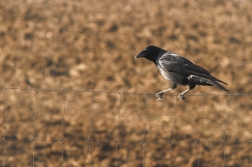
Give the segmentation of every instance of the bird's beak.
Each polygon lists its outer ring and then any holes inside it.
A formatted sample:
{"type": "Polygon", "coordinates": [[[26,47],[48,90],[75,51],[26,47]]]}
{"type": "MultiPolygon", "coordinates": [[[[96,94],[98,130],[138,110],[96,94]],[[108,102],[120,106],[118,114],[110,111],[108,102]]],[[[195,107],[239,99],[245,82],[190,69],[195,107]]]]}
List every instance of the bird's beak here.
{"type": "Polygon", "coordinates": [[[139,58],[144,57],[146,56],[148,51],[145,49],[143,51],[138,54],[135,58],[139,58]]]}

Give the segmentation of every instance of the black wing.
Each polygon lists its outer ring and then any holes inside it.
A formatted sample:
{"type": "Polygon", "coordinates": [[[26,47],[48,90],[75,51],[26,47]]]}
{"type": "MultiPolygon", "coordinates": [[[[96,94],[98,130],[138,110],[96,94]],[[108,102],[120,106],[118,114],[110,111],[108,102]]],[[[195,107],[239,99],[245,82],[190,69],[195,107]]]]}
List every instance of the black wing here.
{"type": "Polygon", "coordinates": [[[212,76],[208,71],[201,67],[193,63],[187,59],[181,56],[168,52],[167,52],[159,59],[158,63],[161,68],[166,71],[172,72],[186,76],[194,75],[198,76],[212,80],[220,82],[226,84],[228,84],[212,76]]]}

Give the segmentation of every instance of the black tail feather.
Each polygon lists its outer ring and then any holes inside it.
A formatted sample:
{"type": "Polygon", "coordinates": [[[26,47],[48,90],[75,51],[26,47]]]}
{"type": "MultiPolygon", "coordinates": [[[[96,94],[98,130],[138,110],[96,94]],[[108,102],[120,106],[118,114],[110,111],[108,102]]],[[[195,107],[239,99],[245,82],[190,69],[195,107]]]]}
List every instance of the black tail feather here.
{"type": "Polygon", "coordinates": [[[228,84],[218,79],[211,75],[210,75],[206,77],[208,78],[208,79],[216,81],[224,84],[228,85],[228,84]]]}
{"type": "Polygon", "coordinates": [[[227,92],[229,92],[225,87],[216,82],[217,81],[225,84],[227,84],[215,78],[216,79],[212,80],[210,79],[197,76],[193,76],[193,78],[192,76],[193,82],[197,83],[199,85],[203,85],[214,86],[218,88],[227,92]]]}

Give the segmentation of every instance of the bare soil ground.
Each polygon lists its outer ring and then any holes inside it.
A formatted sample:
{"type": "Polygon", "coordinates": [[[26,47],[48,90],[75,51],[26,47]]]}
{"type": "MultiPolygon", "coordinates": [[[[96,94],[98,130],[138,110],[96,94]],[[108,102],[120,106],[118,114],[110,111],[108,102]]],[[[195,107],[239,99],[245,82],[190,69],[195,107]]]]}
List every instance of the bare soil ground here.
{"type": "Polygon", "coordinates": [[[123,166],[167,167],[172,166],[205,167],[211,166],[247,167],[252,166],[252,104],[251,100],[252,84],[252,0],[196,0],[192,1],[182,0],[129,1],[115,0],[71,0],[50,1],[46,0],[18,0],[14,1],[0,0],[0,110],[1,114],[0,119],[0,166],[123,166]],[[198,87],[189,94],[187,101],[179,101],[176,95],[187,88],[181,86],[172,92],[166,94],[163,101],[157,101],[153,95],[157,92],[171,86],[159,73],[153,64],[143,59],[135,59],[135,55],[149,44],[155,45],[184,56],[208,70],[215,76],[228,83],[227,87],[233,96],[213,87],[198,87]]]}

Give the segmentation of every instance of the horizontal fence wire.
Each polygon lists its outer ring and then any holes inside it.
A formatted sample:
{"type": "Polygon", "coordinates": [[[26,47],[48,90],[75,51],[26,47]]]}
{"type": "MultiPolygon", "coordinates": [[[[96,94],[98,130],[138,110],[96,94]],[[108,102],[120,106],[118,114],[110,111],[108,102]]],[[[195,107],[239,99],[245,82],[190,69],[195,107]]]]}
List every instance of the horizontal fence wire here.
{"type": "MultiPolygon", "coordinates": [[[[124,94],[141,95],[148,95],[153,96],[157,94],[146,93],[130,92],[113,91],[97,90],[84,90],[80,89],[76,90],[68,89],[55,89],[37,88],[21,88],[15,87],[13,88],[0,88],[0,90],[22,90],[27,91],[31,90],[38,91],[47,91],[64,92],[83,92],[100,93],[117,94],[124,94]]],[[[223,94],[189,94],[186,96],[252,96],[252,94],[250,93],[227,93],[223,94]]],[[[180,94],[166,94],[163,96],[177,96],[180,94]]]]}
{"type": "MultiPolygon", "coordinates": [[[[68,166],[71,164],[69,156],[73,157],[71,161],[75,162],[75,166],[94,166],[101,165],[101,159],[96,158],[100,156],[104,158],[111,159],[106,166],[121,166],[126,163],[129,166],[150,166],[157,165],[178,166],[181,162],[175,158],[180,158],[179,153],[182,149],[190,155],[186,159],[190,159],[191,149],[194,150],[194,159],[185,161],[184,165],[190,162],[195,166],[210,165],[215,159],[207,160],[204,149],[208,146],[212,149],[216,149],[221,152],[221,166],[228,166],[231,164],[235,164],[239,161],[248,166],[252,164],[252,155],[250,154],[243,160],[230,158],[230,152],[233,148],[241,145],[242,149],[240,151],[247,152],[252,149],[251,114],[251,94],[189,94],[188,99],[193,98],[197,98],[197,100],[185,104],[178,100],[175,94],[166,94],[164,98],[169,98],[169,101],[160,102],[156,101],[154,94],[144,93],[112,91],[88,90],[48,89],[14,88],[0,88],[0,101],[2,120],[1,124],[2,136],[2,152],[0,156],[1,166],[14,166],[17,164],[25,164],[29,166],[37,166],[42,163],[39,157],[44,154],[55,156],[59,163],[53,166],[68,166]],[[50,148],[57,151],[48,151],[47,144],[52,145],[59,142],[60,144],[59,148],[50,148]],[[22,146],[14,146],[18,143],[26,144],[31,143],[30,148],[27,152],[22,146]],[[20,154],[26,158],[25,162],[21,163],[20,154]],[[219,138],[214,136],[218,131],[222,131],[219,138]],[[221,114],[225,115],[222,121],[218,121],[218,117],[222,117],[221,114]],[[27,114],[31,114],[26,117],[17,114],[27,114]],[[18,131],[23,126],[24,133],[18,131]],[[156,155],[164,157],[160,159],[155,158],[156,155]],[[80,151],[75,154],[71,149],[80,151]],[[213,107],[223,112],[216,112],[213,107]],[[187,133],[187,129],[195,134],[187,133]],[[213,139],[209,138],[209,134],[213,135],[213,139]],[[82,98],[83,93],[89,94],[82,98]],[[220,115],[213,118],[213,114],[220,115]],[[167,129],[165,123],[170,124],[167,129]],[[134,155],[130,155],[133,149],[134,155]],[[207,126],[213,129],[206,129],[207,126]],[[76,128],[79,131],[73,132],[76,128]],[[108,94],[114,94],[115,96],[111,96],[108,94]],[[244,129],[244,133],[239,131],[244,129]],[[123,147],[128,147],[126,148],[123,152],[123,147]],[[57,152],[61,156],[56,156],[57,152]],[[27,132],[24,129],[31,130],[27,132]],[[243,149],[242,145],[246,145],[243,149]]],[[[53,165],[52,159],[48,160],[43,155],[46,165],[53,165]]],[[[238,151],[240,154],[239,149],[232,152],[238,151]]]]}

